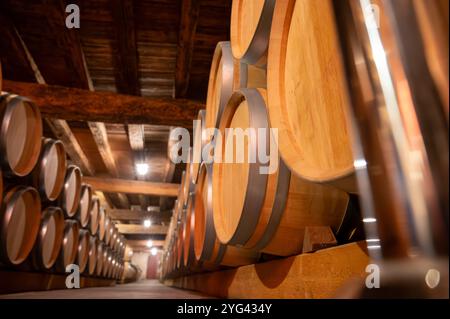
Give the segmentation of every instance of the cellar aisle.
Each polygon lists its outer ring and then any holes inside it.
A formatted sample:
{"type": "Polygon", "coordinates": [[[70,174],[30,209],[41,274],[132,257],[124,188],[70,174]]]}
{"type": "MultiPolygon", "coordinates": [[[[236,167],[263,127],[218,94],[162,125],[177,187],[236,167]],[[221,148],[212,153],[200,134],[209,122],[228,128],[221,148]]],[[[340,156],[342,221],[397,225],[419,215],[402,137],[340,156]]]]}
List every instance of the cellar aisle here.
{"type": "Polygon", "coordinates": [[[142,280],[137,282],[127,284],[117,285],[109,287],[103,287],[76,289],[54,290],[48,291],[32,292],[18,293],[14,294],[0,295],[0,299],[202,299],[211,298],[211,297],[191,291],[178,289],[162,285],[158,280],[142,280]]]}

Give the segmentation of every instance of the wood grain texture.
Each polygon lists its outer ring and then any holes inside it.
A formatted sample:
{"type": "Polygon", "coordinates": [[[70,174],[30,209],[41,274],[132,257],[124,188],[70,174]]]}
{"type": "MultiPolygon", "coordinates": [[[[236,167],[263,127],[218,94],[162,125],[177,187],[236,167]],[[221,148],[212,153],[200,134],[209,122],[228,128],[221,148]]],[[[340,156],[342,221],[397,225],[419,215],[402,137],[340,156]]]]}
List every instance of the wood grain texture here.
{"type": "Polygon", "coordinates": [[[311,254],[305,254],[253,265],[244,266],[235,269],[188,276],[164,281],[166,285],[198,291],[221,298],[248,298],[252,299],[275,298],[296,298],[300,299],[311,298],[335,298],[337,290],[350,280],[363,278],[366,274],[364,269],[370,262],[364,242],[360,243],[354,243],[322,250],[311,254]]]}
{"type": "Polygon", "coordinates": [[[102,122],[116,123],[149,124],[179,126],[191,128],[193,119],[197,116],[198,111],[205,106],[201,103],[183,99],[137,97],[106,92],[91,92],[86,90],[49,85],[44,85],[29,83],[9,81],[5,80],[3,84],[4,89],[31,98],[40,109],[41,113],[48,117],[70,120],[102,122]]]}
{"type": "Polygon", "coordinates": [[[179,184],[150,182],[133,180],[115,179],[109,178],[87,177],[83,177],[83,182],[90,184],[93,188],[95,190],[114,193],[141,194],[163,196],[171,196],[175,197],[178,193],[180,185],[179,184]]]}
{"type": "Polygon", "coordinates": [[[112,220],[129,221],[142,221],[145,219],[150,219],[152,222],[157,224],[162,222],[167,223],[169,222],[172,214],[171,211],[156,212],[152,212],[135,210],[117,209],[107,210],[107,214],[112,220]]]}
{"type": "Polygon", "coordinates": [[[166,234],[168,230],[168,226],[155,225],[147,228],[142,225],[130,224],[117,224],[116,226],[118,230],[121,234],[146,234],[150,235],[159,234],[166,234]]]}
{"type": "Polygon", "coordinates": [[[270,121],[272,127],[278,128],[279,136],[279,150],[287,165],[300,177],[317,182],[330,182],[352,175],[354,171],[350,132],[346,113],[349,103],[346,90],[344,71],[340,56],[340,48],[337,36],[332,8],[332,2],[328,0],[314,2],[306,1],[281,0],[276,2],[270,39],[268,62],[268,90],[270,121]]]}
{"type": "Polygon", "coordinates": [[[175,97],[185,97],[187,93],[189,85],[189,77],[191,69],[192,58],[194,47],[194,40],[199,17],[200,1],[198,0],[183,0],[181,6],[181,14],[177,57],[175,75],[175,97]]]}

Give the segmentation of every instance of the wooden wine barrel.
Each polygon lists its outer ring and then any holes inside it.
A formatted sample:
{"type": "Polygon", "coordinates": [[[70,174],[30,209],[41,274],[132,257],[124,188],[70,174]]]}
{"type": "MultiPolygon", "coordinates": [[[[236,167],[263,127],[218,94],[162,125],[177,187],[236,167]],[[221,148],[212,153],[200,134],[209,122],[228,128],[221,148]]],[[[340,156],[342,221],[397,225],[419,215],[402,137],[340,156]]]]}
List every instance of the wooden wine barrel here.
{"type": "Polygon", "coordinates": [[[184,233],[183,229],[185,224],[186,213],[186,209],[183,209],[183,211],[181,215],[180,223],[177,232],[177,251],[176,264],[176,268],[179,270],[184,270],[183,263],[184,256],[183,254],[183,250],[184,236],[183,238],[184,233]]]}
{"type": "Polygon", "coordinates": [[[84,272],[88,264],[90,249],[90,238],[89,231],[88,231],[84,229],[80,229],[79,234],[78,244],[77,251],[77,256],[76,260],[77,264],[79,267],[80,273],[84,272]]]}
{"type": "Polygon", "coordinates": [[[200,165],[202,161],[202,151],[207,143],[206,128],[205,120],[206,112],[205,110],[200,110],[197,117],[197,125],[195,125],[193,135],[192,161],[190,165],[190,170],[189,174],[191,182],[195,184],[197,180],[198,172],[200,165]]]}
{"type": "MultiPolygon", "coordinates": [[[[207,96],[205,120],[205,124],[206,128],[215,128],[218,124],[218,120],[221,116],[224,107],[233,92],[234,80],[233,82],[234,70],[234,63],[231,51],[230,42],[219,42],[216,46],[210,71],[207,96]]],[[[212,136],[207,136],[208,140],[210,140],[212,136]]]]}
{"type": "Polygon", "coordinates": [[[268,103],[271,126],[278,129],[278,138],[279,150],[283,159],[295,174],[305,179],[315,182],[330,183],[350,192],[357,192],[354,177],[354,167],[348,119],[346,113],[349,106],[344,70],[339,52],[340,48],[334,19],[332,1],[282,0],[276,2],[271,32],[268,59],[268,103]]]}
{"type": "Polygon", "coordinates": [[[100,240],[97,244],[97,253],[96,260],[95,275],[100,277],[102,275],[104,264],[104,254],[106,250],[106,246],[107,247],[105,243],[101,241],[100,240]]]}
{"type": "Polygon", "coordinates": [[[41,216],[41,204],[38,192],[33,187],[15,186],[7,190],[0,208],[0,259],[5,263],[11,265],[17,265],[25,261],[32,249],[36,240],[38,234],[41,216]]]}
{"type": "Polygon", "coordinates": [[[80,225],[77,220],[65,220],[64,235],[57,262],[56,267],[59,272],[64,272],[67,266],[76,262],[76,258],[77,256],[79,239],[80,225]]]}
{"type": "Polygon", "coordinates": [[[112,250],[114,248],[117,241],[118,236],[118,232],[114,225],[113,224],[111,239],[109,243],[109,246],[112,250]]]}
{"type": "Polygon", "coordinates": [[[183,207],[186,207],[189,199],[189,193],[195,190],[195,185],[192,181],[190,175],[191,171],[190,167],[192,164],[192,155],[193,151],[191,147],[189,147],[189,151],[187,159],[185,174],[184,184],[181,185],[182,189],[182,201],[183,207]]]}
{"type": "Polygon", "coordinates": [[[99,241],[96,237],[91,235],[89,238],[89,250],[88,263],[87,267],[85,271],[86,272],[90,275],[94,275],[97,262],[97,252],[99,241]]]}
{"type": "Polygon", "coordinates": [[[99,219],[98,234],[97,232],[98,237],[100,240],[104,240],[105,235],[106,231],[106,227],[110,226],[109,225],[109,219],[108,219],[104,210],[105,209],[100,208],[99,213],[99,219]]]}
{"type": "Polygon", "coordinates": [[[80,221],[81,227],[85,228],[88,227],[90,219],[90,215],[92,203],[92,188],[87,184],[82,184],[81,189],[80,202],[77,213],[77,219],[80,221]]]}
{"type": "Polygon", "coordinates": [[[113,226],[111,220],[107,217],[105,220],[105,231],[104,242],[107,246],[111,240],[111,238],[113,230],[113,226]]]}
{"type": "Polygon", "coordinates": [[[195,225],[195,193],[190,193],[189,195],[190,197],[186,211],[185,225],[183,229],[183,237],[184,241],[183,252],[183,266],[188,269],[192,271],[198,271],[202,270],[202,263],[198,261],[195,256],[194,242],[194,238],[195,232],[194,233],[195,225]]]}
{"type": "Polygon", "coordinates": [[[26,176],[32,171],[36,164],[40,154],[42,133],[42,121],[39,109],[28,99],[14,95],[0,92],[0,164],[3,168],[5,173],[21,176],[26,176]]]}
{"type": "Polygon", "coordinates": [[[100,202],[98,198],[97,197],[93,197],[90,211],[89,226],[90,231],[92,235],[96,235],[98,233],[100,221],[100,202]]]}
{"type": "MultiPolygon", "coordinates": [[[[301,253],[306,227],[325,226],[330,227],[334,231],[338,230],[344,218],[349,198],[348,194],[336,188],[307,181],[292,175],[279,156],[275,144],[267,147],[269,143],[260,143],[255,139],[247,139],[243,141],[244,154],[242,163],[226,163],[225,161],[214,163],[213,178],[213,211],[215,231],[220,241],[224,244],[238,245],[276,255],[285,256],[301,253]],[[270,162],[264,164],[256,157],[260,154],[270,154],[270,162]],[[251,163],[246,150],[253,150],[256,160],[251,163]],[[274,171],[271,175],[261,171],[273,164],[274,171]]],[[[224,136],[226,128],[254,129],[256,133],[259,129],[266,129],[268,142],[269,124],[265,100],[266,90],[244,89],[233,94],[223,114],[220,124],[220,131],[224,136]]],[[[232,135],[220,140],[223,159],[227,158],[227,153],[238,154],[237,139],[232,135]]]]}
{"type": "Polygon", "coordinates": [[[267,63],[267,51],[269,44],[269,36],[274,8],[276,0],[233,0],[232,5],[230,28],[231,47],[234,57],[249,64],[264,65],[267,63]]]}
{"type": "Polygon", "coordinates": [[[106,247],[106,248],[103,252],[103,264],[102,273],[102,277],[107,277],[109,271],[111,266],[111,262],[112,258],[111,253],[111,249],[110,247],[106,247]]]}
{"type": "Polygon", "coordinates": [[[2,203],[3,199],[3,177],[1,167],[0,168],[0,203],[2,203]]]}
{"type": "Polygon", "coordinates": [[[47,207],[42,213],[42,215],[40,227],[36,242],[33,249],[32,254],[33,264],[36,269],[50,269],[53,267],[57,260],[62,243],[64,232],[64,215],[61,209],[57,207],[47,207]]]}
{"type": "Polygon", "coordinates": [[[71,165],[67,168],[66,176],[65,179],[64,184],[60,198],[60,204],[66,216],[70,218],[74,217],[77,212],[80,203],[82,178],[81,170],[77,166],[71,165]]]}
{"type": "Polygon", "coordinates": [[[33,184],[39,191],[42,197],[48,200],[53,201],[57,199],[63,189],[66,172],[66,155],[64,147],[61,141],[47,138],[43,138],[40,156],[37,164],[33,171],[33,184]]]}
{"type": "Polygon", "coordinates": [[[258,253],[250,250],[226,245],[220,243],[216,235],[213,218],[213,208],[212,201],[213,197],[212,180],[212,165],[204,163],[200,169],[195,198],[194,212],[195,216],[194,221],[194,250],[197,261],[203,262],[203,267],[208,268],[213,268],[221,265],[234,267],[242,265],[249,264],[256,262],[259,257],[258,253]]]}
{"type": "Polygon", "coordinates": [[[181,212],[182,208],[183,210],[184,197],[183,199],[184,191],[184,186],[186,182],[186,170],[182,171],[180,186],[177,198],[177,202],[176,211],[174,211],[178,214],[176,214],[177,218],[181,212]]]}

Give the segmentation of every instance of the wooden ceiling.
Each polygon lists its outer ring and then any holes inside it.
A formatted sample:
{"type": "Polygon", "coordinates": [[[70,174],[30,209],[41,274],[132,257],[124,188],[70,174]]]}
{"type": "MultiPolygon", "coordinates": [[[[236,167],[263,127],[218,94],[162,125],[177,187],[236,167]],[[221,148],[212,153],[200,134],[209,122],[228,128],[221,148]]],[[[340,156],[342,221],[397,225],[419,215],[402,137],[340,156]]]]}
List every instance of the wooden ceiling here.
{"type": "MultiPolygon", "coordinates": [[[[38,91],[44,88],[39,86],[33,92],[26,83],[47,84],[44,100],[41,104],[45,120],[45,135],[62,139],[72,162],[81,167],[85,175],[132,180],[143,179],[153,182],[179,182],[183,167],[173,165],[167,158],[168,138],[171,126],[188,123],[205,101],[211,60],[217,42],[229,39],[231,1],[184,0],[84,0],[67,2],[63,0],[1,0],[0,5],[0,57],[5,81],[5,88],[21,88],[17,93],[26,92],[39,103],[38,91]],[[68,3],[76,3],[80,9],[80,29],[68,29],[65,25],[66,14],[65,9],[68,3]],[[64,116],[54,101],[58,99],[71,99],[76,94],[79,106],[77,116],[64,116]],[[108,113],[107,98],[103,95],[97,96],[87,91],[108,92],[121,95],[108,96],[111,107],[109,117],[96,117],[99,110],[108,113]],[[144,161],[150,164],[150,172],[144,177],[138,177],[135,171],[135,163],[144,161]],[[68,89],[64,95],[57,86],[86,90],[78,95],[68,89]],[[46,113],[44,107],[52,107],[58,118],[50,111],[46,113]],[[130,99],[123,96],[132,95],[141,98],[130,99]],[[127,112],[136,116],[127,119],[127,112]],[[133,113],[130,104],[137,105],[133,113]],[[140,112],[149,116],[139,116],[140,112]]],[[[150,206],[157,206],[162,213],[172,208],[174,200],[163,197],[106,192],[105,197],[112,209],[128,210],[133,206],[139,206],[143,212],[150,206]]],[[[141,234],[134,226],[132,234],[140,239],[153,232],[141,234]]],[[[140,222],[136,219],[118,220],[123,224],[140,222]]],[[[158,237],[164,231],[164,226],[156,231],[158,237]]]]}

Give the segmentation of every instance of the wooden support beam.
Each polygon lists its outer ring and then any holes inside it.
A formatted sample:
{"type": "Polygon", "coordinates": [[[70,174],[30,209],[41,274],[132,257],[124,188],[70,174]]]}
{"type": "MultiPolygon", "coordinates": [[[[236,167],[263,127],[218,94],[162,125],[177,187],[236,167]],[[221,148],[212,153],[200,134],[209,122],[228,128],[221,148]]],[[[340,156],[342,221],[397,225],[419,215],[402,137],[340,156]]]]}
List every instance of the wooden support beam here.
{"type": "Polygon", "coordinates": [[[143,125],[137,125],[131,124],[129,125],[128,126],[128,136],[130,145],[132,150],[136,152],[142,152],[144,149],[144,129],[143,125]]]}
{"type": "Polygon", "coordinates": [[[291,298],[299,299],[308,298],[335,298],[340,288],[350,280],[360,279],[362,283],[366,275],[365,268],[370,263],[365,242],[359,242],[326,249],[313,253],[309,253],[253,265],[244,266],[233,269],[189,276],[165,281],[166,285],[187,289],[199,291],[203,293],[221,298],[252,299],[291,298]]]}
{"type": "MultiPolygon", "coordinates": [[[[128,245],[134,249],[137,248],[148,248],[146,249],[150,248],[147,246],[148,240],[127,240],[127,245],[128,245]]],[[[152,243],[154,247],[162,247],[164,244],[164,240],[152,240],[152,243]]]]}
{"type": "Polygon", "coordinates": [[[106,178],[90,177],[83,177],[83,181],[91,185],[96,190],[113,193],[141,194],[148,195],[177,197],[180,184],[168,183],[162,183],[142,181],[106,178]]]}
{"type": "Polygon", "coordinates": [[[118,50],[118,54],[114,54],[115,63],[116,83],[117,91],[120,93],[140,96],[140,88],[138,66],[138,56],[134,24],[133,0],[111,0],[112,9],[116,30],[118,50]]]}
{"type": "Polygon", "coordinates": [[[182,6],[181,15],[178,44],[178,50],[176,63],[175,84],[175,97],[185,97],[189,86],[189,78],[192,60],[192,56],[194,47],[194,37],[195,37],[199,14],[200,0],[180,0],[182,6]]]}
{"type": "Polygon", "coordinates": [[[157,212],[139,211],[135,210],[117,209],[107,210],[108,217],[109,215],[112,220],[129,221],[141,221],[145,219],[150,219],[154,223],[158,224],[163,222],[167,224],[170,220],[172,213],[171,211],[157,212]]]}
{"type": "Polygon", "coordinates": [[[167,226],[155,225],[147,228],[142,225],[130,224],[116,224],[116,226],[118,230],[121,234],[146,234],[150,235],[159,234],[165,235],[167,232],[168,228],[167,226]]]}
{"type": "MultiPolygon", "coordinates": [[[[120,177],[112,151],[109,142],[108,138],[105,124],[100,122],[88,122],[88,125],[95,141],[101,157],[111,176],[116,177],[120,177]]],[[[129,208],[130,205],[127,196],[124,194],[120,193],[116,195],[118,199],[122,208],[129,208]]]]}
{"type": "Polygon", "coordinates": [[[55,119],[46,119],[46,121],[56,138],[62,141],[65,147],[67,153],[75,165],[79,166],[83,173],[89,175],[94,175],[95,171],[93,167],[86,156],[71,130],[67,122],[63,120],[55,119]]]}
{"type": "Polygon", "coordinates": [[[4,90],[10,91],[31,98],[40,109],[44,116],[68,120],[90,121],[99,122],[166,125],[192,128],[192,120],[196,117],[199,110],[205,107],[202,103],[184,99],[138,97],[106,92],[91,92],[87,90],[50,85],[44,85],[3,80],[4,90]]]}
{"type": "MultiPolygon", "coordinates": [[[[0,22],[2,33],[4,32],[8,37],[3,38],[2,44],[6,43],[5,39],[8,40],[8,48],[12,50],[16,59],[13,65],[14,67],[16,64],[20,65],[20,69],[29,75],[31,81],[35,81],[40,84],[44,85],[46,82],[26,45],[12,22],[0,14],[0,22]]],[[[64,144],[66,152],[74,163],[82,170],[84,174],[92,175],[95,173],[93,168],[75,137],[66,121],[55,119],[45,119],[56,138],[60,139],[64,144]]],[[[5,90],[9,90],[14,93],[21,94],[15,90],[10,88],[4,88],[5,90]]],[[[6,48],[1,47],[2,53],[6,48]]],[[[0,56],[4,56],[3,52],[0,56]]]]}

